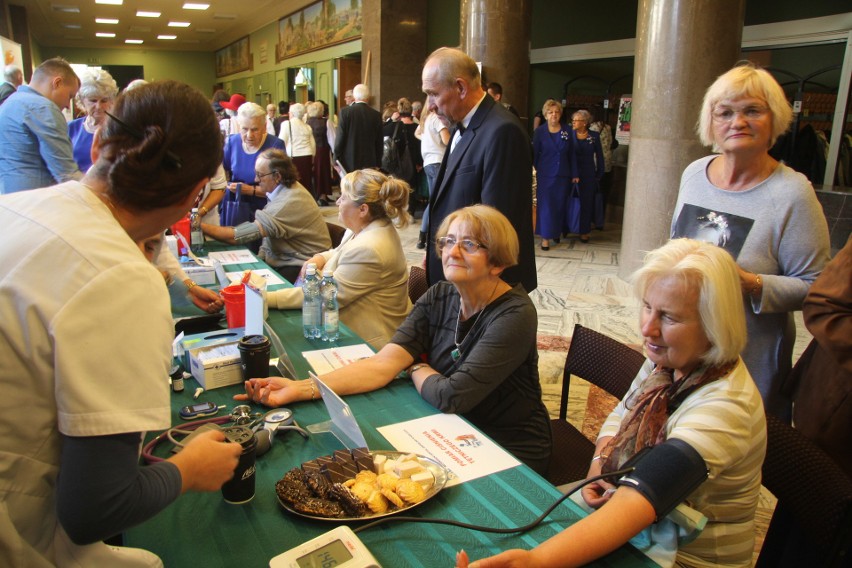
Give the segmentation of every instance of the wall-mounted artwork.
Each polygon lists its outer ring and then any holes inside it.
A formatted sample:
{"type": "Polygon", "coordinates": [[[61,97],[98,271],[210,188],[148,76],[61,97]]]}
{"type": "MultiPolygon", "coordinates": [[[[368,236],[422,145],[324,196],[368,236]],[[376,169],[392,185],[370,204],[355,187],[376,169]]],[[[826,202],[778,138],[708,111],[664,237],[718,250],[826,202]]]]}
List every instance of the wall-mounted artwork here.
{"type": "Polygon", "coordinates": [[[362,0],[321,0],[310,5],[279,20],[278,33],[278,43],[276,47],[276,62],[295,55],[359,38],[362,33],[362,0]]]}
{"type": "Polygon", "coordinates": [[[246,36],[221,49],[216,51],[216,76],[221,77],[252,69],[252,60],[250,48],[249,36],[246,36]]]}

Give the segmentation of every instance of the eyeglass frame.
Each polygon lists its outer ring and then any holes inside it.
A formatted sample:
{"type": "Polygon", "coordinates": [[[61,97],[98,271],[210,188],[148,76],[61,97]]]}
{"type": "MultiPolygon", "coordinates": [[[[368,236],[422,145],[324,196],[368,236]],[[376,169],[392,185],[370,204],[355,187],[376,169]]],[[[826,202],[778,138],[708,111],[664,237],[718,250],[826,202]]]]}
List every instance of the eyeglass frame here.
{"type": "Polygon", "coordinates": [[[749,105],[743,108],[720,107],[731,113],[730,117],[722,117],[717,114],[719,107],[714,107],[710,114],[713,121],[719,124],[728,124],[734,121],[737,115],[741,116],[744,120],[749,121],[759,120],[765,117],[772,109],[759,105],[749,105]]]}
{"type": "Polygon", "coordinates": [[[455,237],[444,236],[436,239],[436,244],[440,251],[443,252],[445,248],[451,249],[457,245],[459,245],[460,249],[467,254],[475,254],[480,249],[488,250],[487,246],[474,240],[468,239],[457,240],[455,237]]]}
{"type": "Polygon", "coordinates": [[[262,174],[261,174],[255,170],[255,175],[258,180],[262,180],[264,176],[265,177],[269,175],[272,175],[278,172],[274,171],[275,170],[262,174]]]}

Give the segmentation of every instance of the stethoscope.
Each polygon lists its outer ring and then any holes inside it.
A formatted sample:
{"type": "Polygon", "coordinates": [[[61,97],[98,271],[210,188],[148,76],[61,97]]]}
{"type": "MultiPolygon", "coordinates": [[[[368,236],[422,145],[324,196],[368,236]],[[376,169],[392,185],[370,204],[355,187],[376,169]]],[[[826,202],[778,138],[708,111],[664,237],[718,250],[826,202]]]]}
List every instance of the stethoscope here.
{"type": "Polygon", "coordinates": [[[271,449],[272,441],[277,431],[294,430],[307,440],[310,434],[295,422],[293,412],[286,408],[276,408],[265,413],[253,412],[249,405],[238,405],[233,408],[228,416],[221,416],[185,423],[178,427],[171,428],[161,433],[145,445],[142,450],[142,456],[149,464],[165,460],[152,454],[154,449],[160,442],[167,439],[177,447],[183,447],[181,441],[176,439],[175,435],[187,436],[197,429],[207,424],[225,424],[231,422],[237,425],[246,426],[255,432],[257,440],[256,455],[260,456],[271,449]]]}

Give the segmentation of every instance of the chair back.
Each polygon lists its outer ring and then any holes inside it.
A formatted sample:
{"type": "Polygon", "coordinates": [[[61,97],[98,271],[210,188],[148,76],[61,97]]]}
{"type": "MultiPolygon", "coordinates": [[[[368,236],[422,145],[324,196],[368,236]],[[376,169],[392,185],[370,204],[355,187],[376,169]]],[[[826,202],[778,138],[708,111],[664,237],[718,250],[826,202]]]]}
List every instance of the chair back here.
{"type": "Polygon", "coordinates": [[[852,565],[852,480],[831,457],[800,432],[772,415],[767,415],[767,451],[762,470],[763,485],[777,497],[778,501],[757,562],[756,567],[816,566],[835,567],[852,565]]]}
{"type": "Polygon", "coordinates": [[[337,248],[340,244],[342,240],[346,230],[343,226],[332,223],[326,221],[326,223],[332,243],[332,248],[337,248]]]}
{"type": "Polygon", "coordinates": [[[579,324],[575,325],[564,369],[559,418],[565,420],[567,412],[567,405],[571,374],[577,376],[601,388],[619,400],[623,398],[645,360],[645,355],[610,337],[579,324]]]}
{"type": "Polygon", "coordinates": [[[408,294],[410,299],[413,304],[427,291],[428,287],[426,271],[421,266],[411,266],[410,269],[408,283],[408,294]]]}

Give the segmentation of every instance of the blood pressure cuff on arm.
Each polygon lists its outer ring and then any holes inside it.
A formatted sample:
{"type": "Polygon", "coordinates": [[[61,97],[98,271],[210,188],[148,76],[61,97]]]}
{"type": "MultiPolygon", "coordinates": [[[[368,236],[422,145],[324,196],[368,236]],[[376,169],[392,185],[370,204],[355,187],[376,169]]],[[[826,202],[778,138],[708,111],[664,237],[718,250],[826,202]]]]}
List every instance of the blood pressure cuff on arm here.
{"type": "Polygon", "coordinates": [[[244,222],[234,227],[234,238],[237,243],[241,244],[254,241],[259,239],[262,237],[260,229],[256,223],[252,222],[244,222]]]}
{"type": "Polygon", "coordinates": [[[687,443],[678,439],[670,439],[634,456],[637,458],[634,464],[625,463],[625,466],[633,465],[635,469],[629,474],[619,479],[617,485],[631,487],[643,495],[653,506],[657,516],[656,521],[661,520],[707,479],[709,472],[701,455],[687,443]]]}

